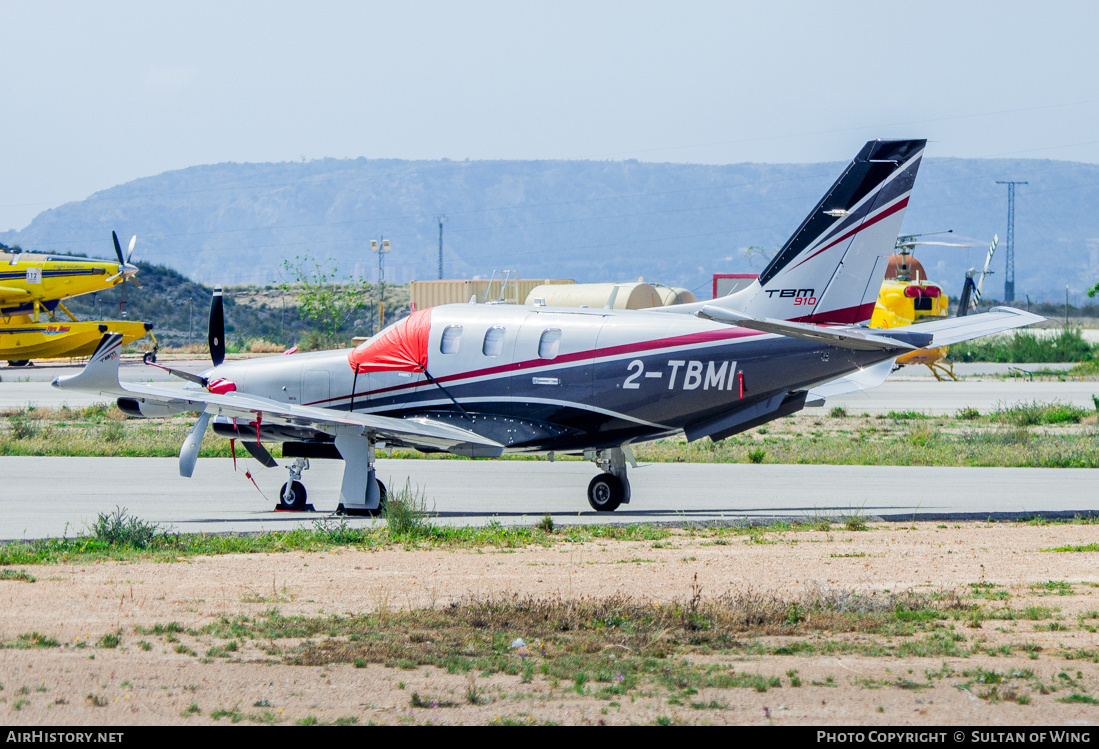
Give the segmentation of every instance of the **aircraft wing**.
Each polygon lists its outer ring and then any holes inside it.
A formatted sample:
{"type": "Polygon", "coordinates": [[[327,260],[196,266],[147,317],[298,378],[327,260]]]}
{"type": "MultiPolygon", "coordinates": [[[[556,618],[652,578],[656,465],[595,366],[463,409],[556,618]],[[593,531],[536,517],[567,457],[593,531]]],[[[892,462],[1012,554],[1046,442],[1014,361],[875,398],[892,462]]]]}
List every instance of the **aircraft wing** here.
{"type": "Polygon", "coordinates": [[[158,403],[179,411],[191,410],[245,420],[249,424],[280,424],[304,427],[331,434],[341,434],[374,432],[379,438],[420,448],[449,451],[464,446],[474,446],[482,452],[503,449],[503,445],[462,428],[424,420],[395,418],[307,406],[293,405],[249,394],[233,392],[219,395],[198,389],[176,389],[138,383],[121,383],[118,379],[118,353],[122,338],[119,334],[107,334],[83,371],[76,375],[54,379],[53,385],[58,388],[93,392],[114,397],[128,397],[158,403]]]}
{"type": "Polygon", "coordinates": [[[18,304],[27,300],[32,295],[28,290],[7,286],[0,286],[0,305],[5,305],[18,304]]]}
{"type": "Polygon", "coordinates": [[[219,395],[196,389],[191,390],[158,387],[135,383],[127,383],[120,386],[129,394],[170,403],[177,406],[185,404],[191,407],[186,409],[206,412],[231,418],[246,419],[248,423],[260,422],[266,424],[282,424],[315,429],[322,432],[333,433],[347,427],[363,432],[370,431],[394,441],[399,441],[414,447],[445,450],[468,444],[491,448],[504,446],[466,429],[424,420],[395,418],[308,406],[293,405],[258,396],[234,392],[219,395]]]}

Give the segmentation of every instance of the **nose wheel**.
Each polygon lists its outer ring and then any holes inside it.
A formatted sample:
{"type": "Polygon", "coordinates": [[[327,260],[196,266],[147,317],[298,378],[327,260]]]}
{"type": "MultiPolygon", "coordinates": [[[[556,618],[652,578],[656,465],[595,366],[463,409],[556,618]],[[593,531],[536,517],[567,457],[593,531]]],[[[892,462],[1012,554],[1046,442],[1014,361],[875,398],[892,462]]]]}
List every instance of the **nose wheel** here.
{"type": "Polygon", "coordinates": [[[277,509],[285,511],[300,511],[305,508],[307,493],[306,489],[303,484],[297,481],[289,481],[282,486],[280,493],[281,502],[277,509]]]}
{"type": "Polygon", "coordinates": [[[309,469],[309,463],[307,459],[298,457],[288,469],[290,473],[289,479],[282,487],[279,494],[280,502],[276,507],[275,511],[292,511],[296,512],[315,509],[310,505],[306,505],[307,491],[301,480],[302,471],[309,469]]]}

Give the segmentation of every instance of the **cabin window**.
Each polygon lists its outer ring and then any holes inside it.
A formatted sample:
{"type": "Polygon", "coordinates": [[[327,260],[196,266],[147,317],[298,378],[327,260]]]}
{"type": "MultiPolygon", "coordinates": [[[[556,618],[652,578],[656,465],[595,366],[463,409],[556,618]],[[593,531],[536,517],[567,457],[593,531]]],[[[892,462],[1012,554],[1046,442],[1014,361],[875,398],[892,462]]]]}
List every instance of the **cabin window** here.
{"type": "Polygon", "coordinates": [[[454,354],[458,353],[461,335],[463,329],[461,325],[450,325],[444,329],[440,345],[440,352],[443,354],[454,354]]]}
{"type": "Polygon", "coordinates": [[[485,334],[482,351],[485,356],[492,357],[496,357],[502,354],[505,328],[497,326],[488,329],[485,334]]]}
{"type": "Polygon", "coordinates": [[[558,356],[562,331],[559,329],[547,329],[542,334],[539,341],[538,352],[539,357],[545,359],[553,359],[558,356]]]}

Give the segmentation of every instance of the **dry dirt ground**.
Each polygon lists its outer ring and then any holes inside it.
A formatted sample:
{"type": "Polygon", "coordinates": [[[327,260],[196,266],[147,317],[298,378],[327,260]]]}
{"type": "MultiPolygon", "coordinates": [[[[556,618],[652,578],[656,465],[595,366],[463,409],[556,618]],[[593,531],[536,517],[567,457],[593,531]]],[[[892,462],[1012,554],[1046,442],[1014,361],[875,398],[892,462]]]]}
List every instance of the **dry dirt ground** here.
{"type": "Polygon", "coordinates": [[[36,580],[0,579],[0,710],[4,722],[23,724],[227,724],[232,721],[294,724],[298,721],[467,724],[508,723],[623,724],[627,723],[940,725],[1091,724],[1099,720],[1099,583],[1096,552],[1049,553],[1050,547],[1093,544],[1099,535],[1099,525],[982,525],[872,525],[869,531],[815,530],[723,538],[676,533],[663,541],[601,541],[523,549],[385,550],[200,557],[169,563],[102,563],[25,568],[36,580]],[[254,616],[275,606],[284,614],[325,615],[415,609],[515,594],[564,599],[628,596],[641,601],[687,601],[699,589],[703,598],[748,591],[795,598],[809,589],[876,593],[955,591],[990,613],[1034,607],[1034,617],[948,621],[943,627],[965,653],[949,657],[903,657],[859,651],[860,644],[896,644],[905,639],[864,632],[759,638],[763,646],[787,640],[846,642],[855,646],[842,655],[752,655],[750,650],[689,656],[695,663],[718,664],[723,672],[779,678],[763,691],[742,687],[679,692],[645,681],[625,695],[608,696],[593,679],[587,686],[542,675],[453,674],[436,667],[387,668],[379,664],[300,666],[270,655],[269,644],[246,639],[230,658],[203,655],[226,642],[206,635],[151,633],[153,626],[173,622],[195,630],[224,616],[254,616]],[[30,632],[59,641],[56,647],[18,647],[30,632]],[[101,639],[120,632],[117,646],[101,639]]]}

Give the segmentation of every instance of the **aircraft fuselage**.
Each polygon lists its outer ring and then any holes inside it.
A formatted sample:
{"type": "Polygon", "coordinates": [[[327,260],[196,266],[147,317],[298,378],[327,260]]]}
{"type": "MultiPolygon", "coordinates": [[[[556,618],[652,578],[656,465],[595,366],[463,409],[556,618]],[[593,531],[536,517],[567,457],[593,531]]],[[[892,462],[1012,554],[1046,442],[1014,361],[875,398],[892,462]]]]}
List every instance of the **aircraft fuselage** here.
{"type": "MultiPolygon", "coordinates": [[[[289,403],[388,416],[425,418],[466,428],[504,444],[509,452],[576,451],[614,447],[686,431],[689,438],[711,435],[720,438],[763,422],[785,402],[785,414],[801,408],[807,388],[896,355],[878,351],[855,351],[702,320],[693,316],[647,311],[456,304],[431,309],[427,374],[408,372],[353,372],[347,349],[224,363],[206,374],[212,379],[225,377],[240,391],[289,403]],[[755,415],[738,422],[736,414],[755,415]]],[[[264,439],[293,441],[307,436],[284,427],[264,434],[264,439]]],[[[215,430],[229,437],[232,426],[215,424],[215,430]]]]}

